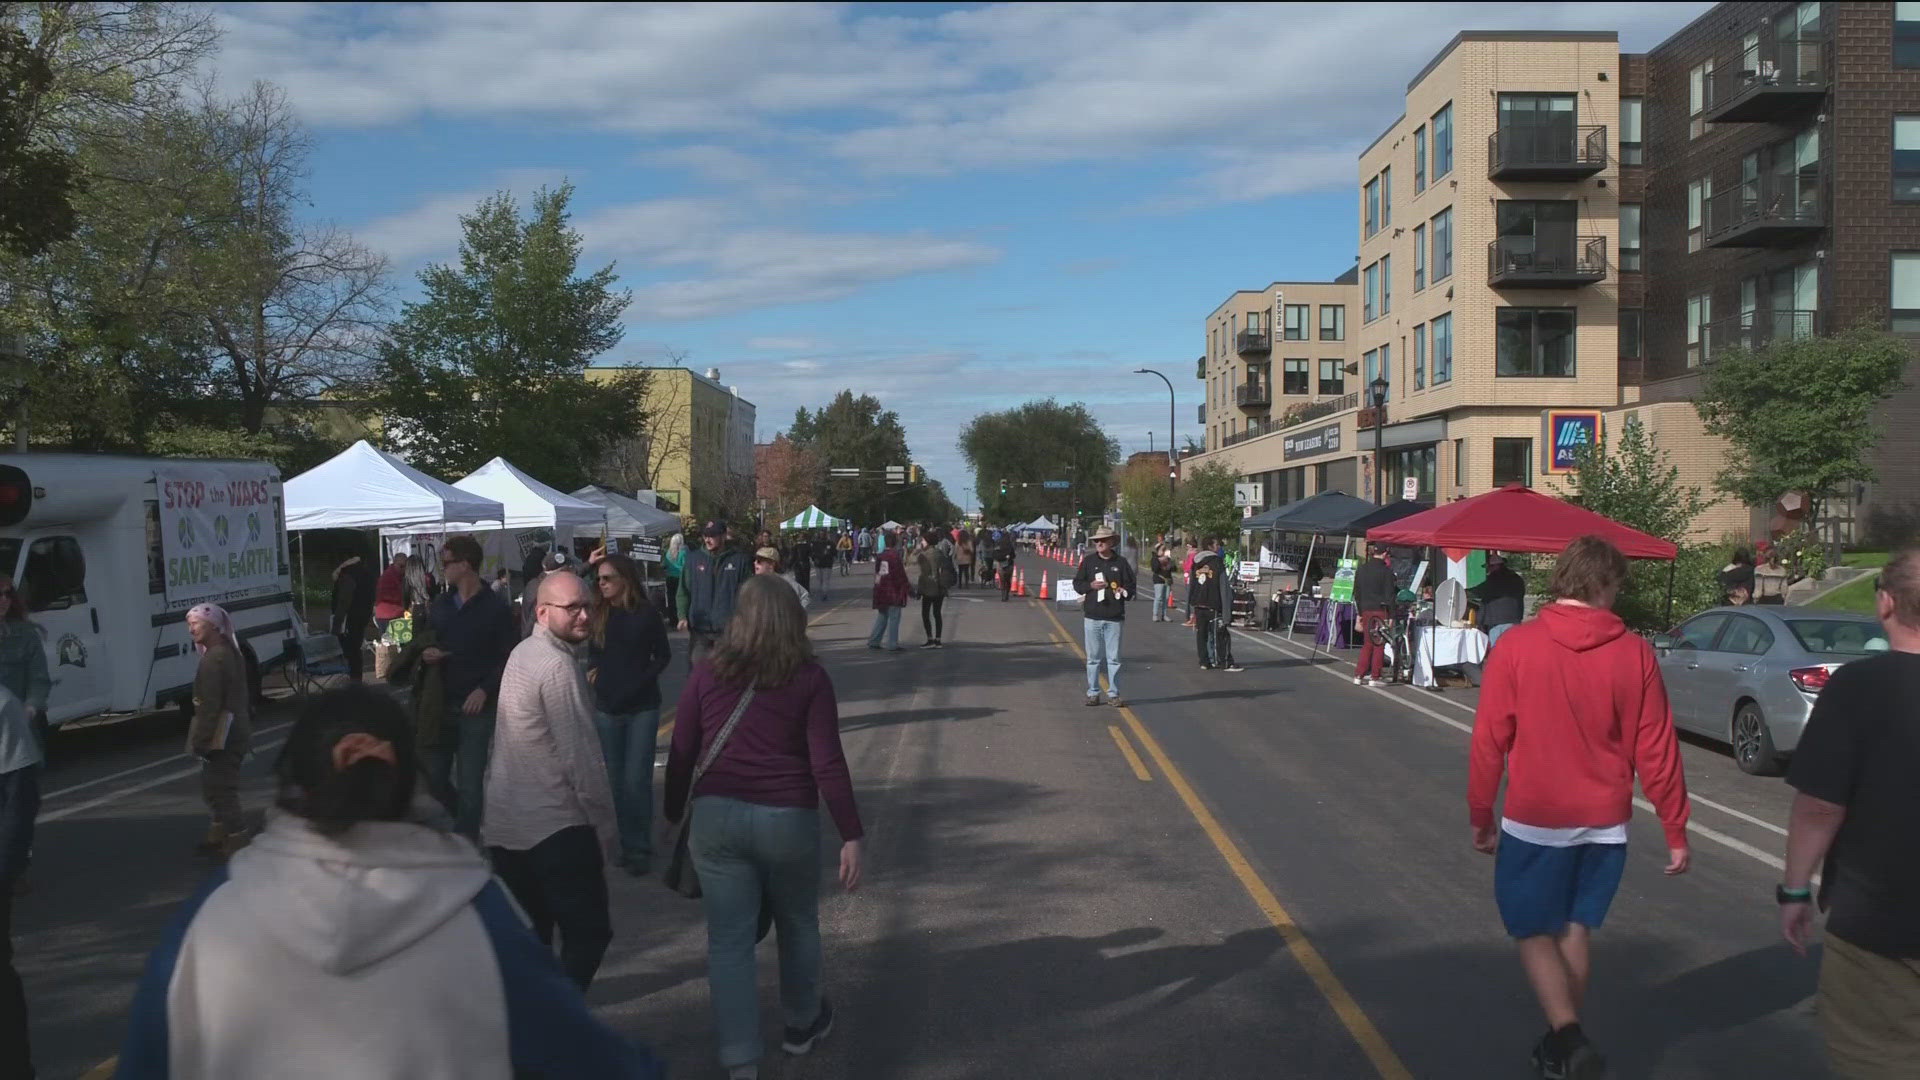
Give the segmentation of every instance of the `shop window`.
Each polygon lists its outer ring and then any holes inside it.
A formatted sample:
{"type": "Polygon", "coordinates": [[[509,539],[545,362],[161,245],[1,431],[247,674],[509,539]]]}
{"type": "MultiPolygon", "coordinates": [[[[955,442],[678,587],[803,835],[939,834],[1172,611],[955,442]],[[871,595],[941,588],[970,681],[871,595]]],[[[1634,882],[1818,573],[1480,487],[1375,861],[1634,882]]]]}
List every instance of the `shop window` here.
{"type": "Polygon", "coordinates": [[[1515,483],[1531,486],[1533,442],[1531,438],[1494,438],[1493,443],[1493,484],[1496,488],[1515,483]]]}

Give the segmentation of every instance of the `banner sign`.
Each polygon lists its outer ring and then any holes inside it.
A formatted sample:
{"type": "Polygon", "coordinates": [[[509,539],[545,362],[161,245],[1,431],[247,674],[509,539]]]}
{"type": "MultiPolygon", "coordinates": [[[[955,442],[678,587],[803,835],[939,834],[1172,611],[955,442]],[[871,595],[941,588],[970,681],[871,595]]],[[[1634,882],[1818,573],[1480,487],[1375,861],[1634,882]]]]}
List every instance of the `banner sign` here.
{"type": "Polygon", "coordinates": [[[1284,437],[1282,441],[1283,461],[1329,453],[1339,452],[1342,448],[1342,424],[1332,423],[1299,434],[1284,437]]]}
{"type": "Polygon", "coordinates": [[[1549,474],[1562,474],[1575,471],[1579,451],[1582,447],[1598,445],[1602,435],[1602,414],[1596,410],[1546,410],[1543,414],[1543,443],[1549,449],[1542,457],[1542,472],[1549,474]]]}
{"type": "Polygon", "coordinates": [[[662,562],[662,547],[660,538],[646,537],[635,537],[631,543],[630,553],[637,561],[653,563],[662,562]]]}
{"type": "Polygon", "coordinates": [[[155,469],[165,573],[165,592],[168,608],[176,610],[204,602],[218,603],[281,588],[280,533],[275,512],[279,491],[271,465],[199,465],[187,470],[155,469]]]}
{"type": "Polygon", "coordinates": [[[1344,603],[1352,603],[1353,597],[1354,578],[1357,572],[1358,561],[1354,559],[1339,559],[1337,565],[1335,576],[1330,585],[1329,598],[1334,601],[1344,603]]]}

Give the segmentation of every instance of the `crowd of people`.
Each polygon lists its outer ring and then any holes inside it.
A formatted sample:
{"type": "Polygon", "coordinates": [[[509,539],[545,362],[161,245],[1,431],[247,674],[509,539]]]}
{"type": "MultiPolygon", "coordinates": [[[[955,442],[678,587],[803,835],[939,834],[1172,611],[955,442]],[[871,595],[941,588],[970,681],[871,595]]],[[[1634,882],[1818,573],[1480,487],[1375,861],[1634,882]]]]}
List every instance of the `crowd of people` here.
{"type": "MultiPolygon", "coordinates": [[[[777,935],[783,1050],[807,1054],[834,1028],[818,920],[825,818],[840,838],[837,880],[852,891],[864,877],[864,831],[840,737],[836,688],[808,640],[807,604],[858,563],[872,563],[870,649],[897,651],[902,610],[919,599],[924,650],[945,646],[947,598],[978,586],[1009,596],[1019,548],[1011,529],[904,526],[738,542],[723,522],[662,553],[669,605],[656,604],[639,564],[617,551],[542,554],[515,611],[510,589],[482,580],[483,549],[471,536],[446,537],[433,576],[396,557],[376,581],[357,559],[342,564],[335,593],[344,621],[411,618],[413,632],[388,673],[405,698],[353,683],[305,702],[272,768],[278,791],[257,833],[240,802],[239,771],[252,746],[254,699],[228,612],[204,603],[185,613],[199,663],[187,749],[199,761],[214,870],[154,951],[135,998],[119,1076],[660,1076],[659,1058],[595,1020],[583,1001],[615,936],[606,874],[653,875],[703,904],[717,1060],[731,1080],[755,1080],[763,1054],[754,946],[777,935]],[[675,628],[687,635],[688,665],[665,762],[660,831],[652,815],[665,674],[675,628]]],[[[1494,857],[1493,901],[1548,1026],[1531,1053],[1538,1076],[1598,1080],[1607,1066],[1582,1024],[1593,947],[1622,879],[1636,781],[1665,831],[1668,876],[1689,871],[1689,794],[1656,654],[1611,611],[1628,577],[1626,558],[1603,538],[1583,537],[1558,556],[1545,605],[1524,619],[1525,581],[1496,557],[1476,594],[1493,640],[1474,723],[1467,787],[1472,846],[1494,857]]],[[[1920,873],[1907,838],[1920,817],[1920,739],[1901,704],[1920,692],[1920,548],[1895,553],[1874,586],[1890,650],[1837,669],[1815,704],[1787,779],[1795,790],[1779,901],[1782,936],[1804,954],[1816,904],[1829,911],[1818,988],[1820,1026],[1837,1073],[1851,1077],[1908,1076],[1920,1045],[1920,873]]],[[[28,885],[49,678],[41,642],[10,582],[0,578],[0,931],[28,885]]],[[[1070,581],[1083,618],[1087,706],[1121,706],[1123,628],[1140,581],[1110,528],[1093,528],[1070,581]]],[[[1183,578],[1200,667],[1233,672],[1230,560],[1215,542],[1193,544],[1183,566],[1164,540],[1147,553],[1152,621],[1173,622],[1174,584],[1183,578]]],[[[24,993],[0,934],[0,1076],[31,1076],[24,993]]],[[[1354,604],[1367,631],[1401,598],[1384,549],[1374,548],[1353,577],[1354,604]]],[[[1723,579],[1732,597],[1756,591],[1738,558],[1723,579]]],[[[1355,683],[1378,680],[1378,652],[1363,647],[1355,683]]]]}

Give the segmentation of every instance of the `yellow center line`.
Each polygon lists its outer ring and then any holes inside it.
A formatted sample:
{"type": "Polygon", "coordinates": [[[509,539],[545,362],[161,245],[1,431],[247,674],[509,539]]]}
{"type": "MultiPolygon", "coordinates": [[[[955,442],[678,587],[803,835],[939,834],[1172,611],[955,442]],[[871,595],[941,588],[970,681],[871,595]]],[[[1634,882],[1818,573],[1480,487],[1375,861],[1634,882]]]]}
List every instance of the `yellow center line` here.
{"type": "Polygon", "coordinates": [[[1150,782],[1152,778],[1138,754],[1118,726],[1109,725],[1108,730],[1139,781],[1150,782]]]}
{"type": "MultiPolygon", "coordinates": [[[[1133,736],[1145,748],[1260,911],[1281,936],[1288,949],[1319,990],[1383,1080],[1412,1080],[1412,1074],[1267,884],[1263,880],[1130,706],[1120,710],[1133,736]]],[[[1043,612],[1064,635],[1064,628],[1051,608],[1041,605],[1043,612]]],[[[1076,644],[1074,651],[1084,659],[1084,654],[1076,644]]]]}

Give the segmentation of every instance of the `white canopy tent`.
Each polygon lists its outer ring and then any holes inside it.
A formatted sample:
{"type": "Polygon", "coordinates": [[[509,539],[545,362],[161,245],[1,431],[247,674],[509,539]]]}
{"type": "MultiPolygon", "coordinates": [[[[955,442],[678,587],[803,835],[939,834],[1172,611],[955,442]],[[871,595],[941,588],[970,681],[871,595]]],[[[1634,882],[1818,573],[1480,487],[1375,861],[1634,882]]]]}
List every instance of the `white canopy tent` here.
{"type": "Polygon", "coordinates": [[[285,482],[283,489],[288,531],[328,528],[375,528],[442,527],[446,524],[499,520],[504,511],[499,501],[471,491],[461,489],[424,474],[392,454],[379,450],[362,439],[327,461],[285,482]]]}
{"type": "Polygon", "coordinates": [[[684,527],[679,516],[653,507],[617,491],[590,485],[572,492],[573,497],[602,507],[605,512],[605,526],[608,535],[656,537],[670,536],[684,527]]]}
{"type": "Polygon", "coordinates": [[[902,527],[900,523],[891,519],[882,523],[880,527],[883,531],[888,530],[897,530],[902,527]]]}
{"type": "Polygon", "coordinates": [[[1049,532],[1058,531],[1059,526],[1043,515],[1033,521],[1018,527],[1018,531],[1029,532],[1049,532]]]}
{"type": "Polygon", "coordinates": [[[529,476],[501,457],[496,457],[452,486],[498,502],[504,509],[497,521],[506,530],[549,528],[570,533],[572,529],[598,527],[604,523],[606,512],[603,507],[559,491],[529,476]]]}

